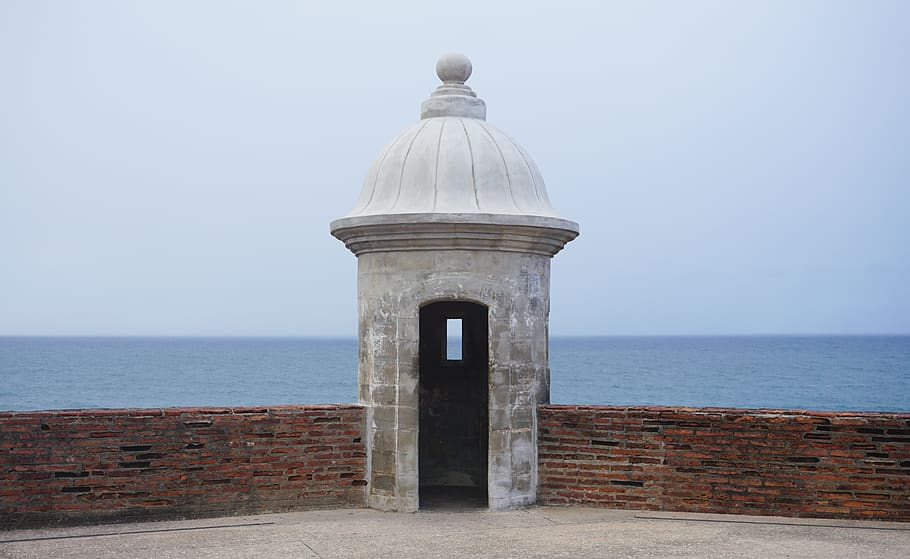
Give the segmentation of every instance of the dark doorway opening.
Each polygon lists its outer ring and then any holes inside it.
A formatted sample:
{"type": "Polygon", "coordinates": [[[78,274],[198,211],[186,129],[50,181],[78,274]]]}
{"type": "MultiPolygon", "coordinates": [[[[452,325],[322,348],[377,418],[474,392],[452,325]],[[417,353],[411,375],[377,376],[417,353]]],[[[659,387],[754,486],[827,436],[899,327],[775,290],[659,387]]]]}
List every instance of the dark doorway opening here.
{"type": "Polygon", "coordinates": [[[477,303],[448,301],[429,304],[421,308],[419,318],[419,474],[420,509],[425,509],[487,508],[488,417],[488,308],[477,303]]]}

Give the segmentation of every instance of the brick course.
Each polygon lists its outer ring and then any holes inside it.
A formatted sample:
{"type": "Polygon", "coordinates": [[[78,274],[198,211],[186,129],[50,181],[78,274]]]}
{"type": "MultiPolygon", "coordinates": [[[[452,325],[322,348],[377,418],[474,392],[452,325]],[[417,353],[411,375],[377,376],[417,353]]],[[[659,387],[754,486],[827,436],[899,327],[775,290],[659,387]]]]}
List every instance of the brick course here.
{"type": "Polygon", "coordinates": [[[0,529],[42,524],[227,515],[314,508],[365,507],[366,454],[363,439],[364,409],[356,405],[85,410],[25,412],[0,412],[0,529]]]}
{"type": "Polygon", "coordinates": [[[544,504],[582,504],[631,509],[910,521],[910,414],[652,407],[568,406],[549,405],[539,407],[539,503],[544,504]]]}
{"type": "MultiPolygon", "coordinates": [[[[307,406],[0,412],[0,529],[45,524],[227,515],[312,508],[365,507],[366,463],[363,408],[356,405],[307,406]]],[[[539,407],[539,503],[544,504],[583,504],[634,509],[894,520],[910,521],[910,414],[651,407],[551,406],[539,407]]]]}

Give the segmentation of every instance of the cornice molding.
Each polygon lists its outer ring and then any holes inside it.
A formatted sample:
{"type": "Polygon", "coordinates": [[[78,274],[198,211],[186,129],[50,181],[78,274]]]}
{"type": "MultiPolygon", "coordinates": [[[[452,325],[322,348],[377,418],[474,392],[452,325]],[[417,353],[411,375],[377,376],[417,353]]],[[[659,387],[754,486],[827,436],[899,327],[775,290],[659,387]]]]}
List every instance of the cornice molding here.
{"type": "Polygon", "coordinates": [[[478,250],[527,253],[552,257],[569,242],[578,236],[578,225],[571,221],[555,218],[532,216],[476,214],[405,214],[401,215],[362,216],[335,220],[331,225],[331,234],[340,240],[356,255],[375,252],[462,250],[478,250]]]}

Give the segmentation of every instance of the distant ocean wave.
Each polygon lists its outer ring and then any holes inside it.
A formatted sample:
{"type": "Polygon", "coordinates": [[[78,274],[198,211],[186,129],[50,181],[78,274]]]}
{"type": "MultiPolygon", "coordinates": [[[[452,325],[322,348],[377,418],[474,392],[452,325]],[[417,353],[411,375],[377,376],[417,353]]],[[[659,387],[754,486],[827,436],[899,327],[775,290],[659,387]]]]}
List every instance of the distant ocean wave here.
{"type": "MultiPolygon", "coordinates": [[[[733,337],[552,337],[550,341],[551,397],[553,403],[793,408],[825,410],[910,411],[910,336],[737,336],[733,337]]],[[[356,401],[357,340],[352,338],[100,338],[0,337],[0,410],[18,410],[113,407],[217,406],[349,402],[356,401]]]]}

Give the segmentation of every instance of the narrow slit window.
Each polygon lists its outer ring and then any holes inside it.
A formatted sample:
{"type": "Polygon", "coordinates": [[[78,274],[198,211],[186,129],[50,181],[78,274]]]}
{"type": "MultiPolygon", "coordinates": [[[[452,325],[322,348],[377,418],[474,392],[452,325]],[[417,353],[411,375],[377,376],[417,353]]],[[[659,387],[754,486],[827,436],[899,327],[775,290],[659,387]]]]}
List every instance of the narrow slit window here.
{"type": "Polygon", "coordinates": [[[463,322],[461,318],[448,318],[446,321],[446,348],[445,352],[446,360],[451,361],[459,361],[463,359],[463,322]]]}

